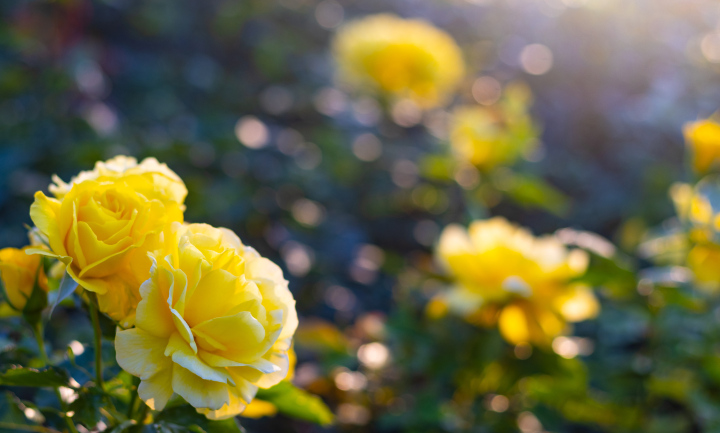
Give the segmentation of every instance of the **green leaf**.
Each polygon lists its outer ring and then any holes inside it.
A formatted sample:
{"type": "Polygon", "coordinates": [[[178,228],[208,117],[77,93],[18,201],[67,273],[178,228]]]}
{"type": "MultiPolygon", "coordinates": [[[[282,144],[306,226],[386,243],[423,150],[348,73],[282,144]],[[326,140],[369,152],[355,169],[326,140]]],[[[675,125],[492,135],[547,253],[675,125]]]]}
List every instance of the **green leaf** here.
{"type": "Polygon", "coordinates": [[[597,287],[601,286],[606,288],[609,294],[616,298],[623,298],[635,293],[635,289],[637,285],[637,279],[631,264],[624,263],[620,257],[607,258],[589,251],[590,261],[585,274],[575,280],[581,282],[597,287]]]}
{"type": "Polygon", "coordinates": [[[71,277],[66,272],[63,276],[58,289],[57,296],[54,303],[51,308],[49,315],[50,316],[53,312],[57,305],[74,292],[78,288],[78,283],[71,277]]]}
{"type": "Polygon", "coordinates": [[[244,429],[240,426],[236,418],[232,418],[218,421],[207,420],[201,425],[203,430],[207,433],[245,433],[244,429]]]}
{"type": "Polygon", "coordinates": [[[13,386],[45,387],[68,386],[69,380],[69,376],[65,370],[55,367],[47,367],[42,369],[38,369],[16,366],[0,374],[0,385],[13,386]]]}
{"type": "Polygon", "coordinates": [[[188,405],[182,405],[163,410],[156,418],[160,427],[160,430],[164,432],[170,431],[175,432],[185,432],[189,431],[197,433],[244,433],[244,429],[240,426],[235,418],[219,421],[214,421],[207,419],[204,415],[200,414],[192,407],[188,405]]]}
{"type": "Polygon", "coordinates": [[[567,196],[541,178],[527,175],[520,175],[516,173],[511,174],[504,172],[502,176],[496,175],[493,179],[493,181],[499,189],[505,191],[509,197],[522,206],[540,208],[559,216],[565,216],[569,210],[569,200],[567,196]]]}
{"type": "Polygon", "coordinates": [[[453,180],[453,174],[455,169],[456,163],[452,156],[430,155],[423,159],[420,164],[420,170],[424,177],[432,180],[445,181],[453,180]]]}
{"type": "Polygon", "coordinates": [[[330,410],[320,398],[296,387],[289,382],[285,381],[271,388],[258,390],[256,398],[275,404],[279,412],[291,417],[300,419],[326,426],[333,423],[334,416],[330,410]]]}
{"type": "Polygon", "coordinates": [[[69,409],[74,412],[73,419],[89,428],[96,426],[102,419],[100,408],[105,406],[104,397],[102,391],[95,387],[91,388],[85,388],[81,389],[77,399],[70,405],[69,409]]]}
{"type": "Polygon", "coordinates": [[[11,392],[7,391],[0,396],[0,421],[5,423],[28,424],[28,422],[23,412],[18,405],[20,402],[16,396],[11,392]]]}
{"type": "Polygon", "coordinates": [[[131,427],[136,425],[136,421],[134,420],[127,420],[123,422],[114,427],[110,432],[111,433],[122,433],[122,432],[130,429],[131,427]]]}

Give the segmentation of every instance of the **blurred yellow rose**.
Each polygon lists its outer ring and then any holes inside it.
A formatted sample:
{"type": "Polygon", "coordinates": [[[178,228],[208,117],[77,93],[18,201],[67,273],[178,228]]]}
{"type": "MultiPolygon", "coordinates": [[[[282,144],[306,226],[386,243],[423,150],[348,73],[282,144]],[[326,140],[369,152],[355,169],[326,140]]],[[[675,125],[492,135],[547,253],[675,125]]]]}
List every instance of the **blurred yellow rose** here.
{"type": "Polygon", "coordinates": [[[690,240],[694,242],[710,242],[720,229],[720,209],[714,209],[710,198],[720,189],[720,179],[715,176],[709,176],[702,180],[694,187],[688,184],[678,183],[671,186],[670,194],[680,221],[686,227],[690,240]]]}
{"type": "Polygon", "coordinates": [[[716,165],[720,159],[720,124],[710,119],[687,123],[684,127],[684,133],[686,145],[691,152],[693,168],[700,174],[706,173],[716,165]]]}
{"type": "Polygon", "coordinates": [[[139,285],[149,277],[150,261],[146,253],[162,246],[162,231],[172,223],[183,220],[181,204],[171,200],[164,201],[153,194],[152,178],[134,176],[105,177],[73,183],[69,190],[61,195],[61,199],[50,198],[38,191],[30,210],[30,216],[41,234],[45,237],[52,253],[37,249],[33,252],[55,257],[66,264],[68,274],[86,290],[97,293],[100,310],[125,326],[132,324],[135,307],[140,300],[139,285]]]}
{"type": "Polygon", "coordinates": [[[0,276],[3,285],[7,303],[16,311],[22,311],[24,308],[33,290],[37,276],[39,287],[46,291],[48,290],[47,279],[44,271],[41,267],[41,257],[38,255],[29,255],[25,252],[32,247],[25,247],[21,249],[11,248],[5,248],[0,250],[0,276]]]}
{"type": "Polygon", "coordinates": [[[486,107],[475,105],[469,105],[461,106],[455,109],[450,119],[450,144],[455,154],[460,160],[465,161],[484,170],[488,170],[500,165],[510,165],[522,155],[531,151],[536,143],[538,131],[527,111],[531,99],[528,88],[521,84],[512,84],[506,88],[504,100],[492,107],[486,107]]]}
{"type": "Polygon", "coordinates": [[[554,236],[535,237],[527,230],[514,225],[501,217],[473,222],[467,230],[457,225],[448,226],[442,233],[437,250],[438,257],[454,281],[454,286],[431,301],[431,312],[442,314],[444,304],[448,311],[461,315],[471,322],[497,323],[504,338],[513,344],[528,343],[547,346],[553,338],[564,333],[568,322],[582,321],[597,316],[599,305],[593,293],[587,286],[571,283],[571,279],[585,272],[588,261],[587,254],[581,250],[569,250],[554,236]]]}
{"type": "Polygon", "coordinates": [[[461,51],[450,35],[427,22],[415,19],[404,19],[388,14],[381,14],[371,16],[349,23],[339,30],[334,41],[333,50],[338,68],[338,76],[340,81],[359,89],[377,92],[395,99],[409,98],[422,108],[429,108],[441,105],[449,99],[463,76],[465,68],[461,51]]]}
{"type": "Polygon", "coordinates": [[[720,246],[715,244],[702,244],[693,246],[687,255],[687,264],[693,273],[695,278],[695,282],[697,287],[707,292],[715,294],[720,291],[720,246]]]}
{"type": "Polygon", "coordinates": [[[178,175],[168,168],[166,164],[160,163],[154,158],[146,158],[139,165],[134,157],[117,156],[105,162],[97,161],[94,170],[81,172],[68,183],[63,182],[59,177],[53,176],[54,183],[49,188],[51,193],[60,200],[69,192],[73,185],[92,180],[100,182],[123,180],[132,183],[134,188],[141,192],[149,199],[156,199],[166,203],[173,202],[179,204],[184,211],[183,203],[188,191],[178,175]]]}
{"type": "Polygon", "coordinates": [[[683,239],[685,243],[677,246],[678,253],[686,255],[686,265],[694,274],[696,286],[702,290],[712,294],[720,293],[720,247],[717,234],[720,230],[720,210],[714,209],[712,200],[720,189],[720,178],[714,175],[703,178],[696,186],[682,183],[675,183],[670,189],[670,195],[673,201],[679,219],[684,226],[683,239]]]}
{"type": "Polygon", "coordinates": [[[242,412],[253,399],[259,387],[268,388],[278,383],[287,376],[290,366],[289,353],[297,322],[295,302],[279,267],[242,243],[232,231],[201,224],[184,225],[174,224],[172,237],[178,240],[174,249],[165,257],[153,257],[151,276],[141,287],[142,301],[138,304],[135,329],[119,330],[116,336],[117,362],[130,374],[140,377],[139,395],[152,409],[161,410],[175,392],[211,419],[229,418],[242,412]]]}

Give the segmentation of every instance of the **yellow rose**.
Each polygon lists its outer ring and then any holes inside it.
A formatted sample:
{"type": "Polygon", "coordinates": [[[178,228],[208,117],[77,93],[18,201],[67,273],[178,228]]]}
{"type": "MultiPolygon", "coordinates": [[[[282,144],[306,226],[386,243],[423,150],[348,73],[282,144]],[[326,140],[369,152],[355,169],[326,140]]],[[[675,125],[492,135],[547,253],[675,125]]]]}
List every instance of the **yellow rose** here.
{"type": "Polygon", "coordinates": [[[74,185],[90,180],[101,182],[108,181],[112,182],[122,179],[132,183],[135,188],[143,193],[148,199],[157,199],[165,203],[172,202],[179,204],[184,211],[183,203],[187,193],[187,189],[178,175],[168,168],[166,164],[161,164],[154,158],[146,158],[139,165],[134,157],[117,156],[105,162],[97,161],[93,171],[83,171],[73,178],[69,184],[64,182],[58,176],[53,176],[54,183],[49,188],[51,193],[58,199],[62,199],[74,185]]]}
{"type": "Polygon", "coordinates": [[[568,250],[554,235],[536,238],[527,230],[511,224],[503,218],[497,217],[487,220],[473,222],[467,230],[457,225],[448,226],[442,233],[437,250],[438,257],[455,283],[451,289],[442,293],[431,303],[434,315],[442,311],[438,304],[447,305],[447,309],[473,322],[479,319],[486,323],[488,314],[492,317],[491,321],[498,321],[500,331],[506,340],[515,344],[531,342],[540,345],[547,345],[554,337],[564,333],[568,322],[581,321],[595,316],[600,308],[596,299],[588,287],[569,281],[585,272],[588,261],[587,253],[580,250],[568,250]]]}
{"type": "Polygon", "coordinates": [[[360,89],[376,91],[397,99],[409,98],[422,107],[429,108],[442,104],[450,97],[464,74],[465,67],[460,49],[450,35],[427,22],[421,20],[403,19],[393,15],[380,14],[367,17],[347,24],[337,33],[333,46],[340,81],[360,89]]]}
{"type": "Polygon", "coordinates": [[[172,234],[178,241],[171,253],[164,257],[153,257],[151,276],[141,287],[142,301],[138,304],[135,328],[117,331],[116,340],[117,360],[122,369],[142,379],[138,391],[140,397],[153,409],[161,410],[174,392],[212,419],[221,419],[238,415],[253,400],[258,388],[270,388],[287,376],[289,369],[289,352],[297,323],[295,302],[279,267],[242,243],[232,231],[199,224],[184,226],[175,223],[172,234]]]}
{"type": "Polygon", "coordinates": [[[495,107],[485,107],[473,105],[461,106],[455,109],[450,119],[449,128],[450,133],[449,137],[452,150],[458,158],[487,171],[499,165],[508,165],[513,163],[522,155],[531,150],[536,143],[537,129],[527,111],[530,98],[529,90],[521,84],[514,84],[506,87],[504,100],[495,107]]]}
{"type": "Polygon", "coordinates": [[[150,261],[146,253],[162,246],[162,231],[172,223],[184,219],[179,204],[173,201],[164,202],[148,193],[149,180],[141,176],[125,176],[111,179],[86,180],[76,183],[62,196],[62,200],[47,197],[41,192],[36,193],[35,200],[30,209],[30,216],[41,234],[46,238],[52,252],[37,250],[33,252],[55,257],[67,265],[67,272],[83,289],[97,293],[100,310],[125,326],[132,324],[135,307],[139,301],[139,286],[149,275],[150,261]]]}
{"type": "Polygon", "coordinates": [[[708,119],[687,123],[684,127],[684,133],[686,144],[692,155],[692,160],[693,168],[699,173],[705,173],[715,166],[720,160],[720,125],[712,120],[708,119]]]}
{"type": "Polygon", "coordinates": [[[509,152],[508,136],[504,133],[500,120],[494,112],[487,108],[476,106],[462,106],[455,109],[450,121],[450,143],[455,154],[461,158],[478,167],[491,168],[499,164],[512,162],[516,156],[509,152]]]}
{"type": "Polygon", "coordinates": [[[720,179],[715,175],[706,177],[694,186],[682,183],[672,185],[670,192],[678,217],[685,227],[687,238],[683,237],[683,242],[677,245],[671,243],[672,249],[680,254],[688,254],[685,258],[687,266],[694,274],[697,287],[711,294],[717,294],[720,290],[720,249],[718,233],[720,229],[720,210],[713,207],[714,202],[712,198],[716,196],[720,186],[720,179]]]}
{"type": "Polygon", "coordinates": [[[41,257],[37,255],[27,255],[25,251],[32,247],[26,247],[21,249],[9,248],[0,249],[0,277],[3,284],[7,302],[14,310],[21,311],[23,310],[33,290],[36,278],[37,276],[39,285],[44,291],[48,291],[47,278],[44,271],[41,267],[41,257]]]}
{"type": "Polygon", "coordinates": [[[712,294],[717,294],[720,290],[720,246],[715,244],[701,244],[695,246],[689,251],[687,259],[687,265],[694,273],[696,285],[701,289],[712,294]]]}
{"type": "Polygon", "coordinates": [[[694,242],[707,242],[712,241],[720,230],[720,211],[712,198],[720,191],[720,177],[713,175],[704,178],[694,186],[680,183],[674,184],[670,189],[670,195],[673,201],[679,220],[686,226],[690,240],[694,242]]]}

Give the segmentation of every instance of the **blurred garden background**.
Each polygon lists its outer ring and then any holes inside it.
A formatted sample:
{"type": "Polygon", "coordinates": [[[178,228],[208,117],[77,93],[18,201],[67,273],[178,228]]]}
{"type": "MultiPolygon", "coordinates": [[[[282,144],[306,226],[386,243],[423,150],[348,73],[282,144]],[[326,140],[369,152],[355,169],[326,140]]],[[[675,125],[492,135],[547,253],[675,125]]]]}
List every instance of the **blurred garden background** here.
{"type": "MultiPolygon", "coordinates": [[[[681,432],[720,431],[720,315],[715,298],[695,290],[678,260],[656,260],[676,212],[668,192],[674,183],[693,180],[683,138],[683,124],[712,116],[720,106],[720,3],[711,0],[177,0],[5,0],[0,3],[0,245],[19,247],[27,243],[28,208],[36,190],[46,191],[54,173],[64,180],[113,156],[155,157],[180,175],[188,187],[186,220],[226,227],[283,268],[297,302],[300,324],[295,343],[298,360],[294,383],[322,397],[337,417],[333,426],[321,427],[282,415],[240,420],[248,432],[681,432]],[[504,341],[494,328],[477,327],[451,317],[429,320],[426,306],[447,281],[434,251],[444,226],[500,215],[541,235],[557,231],[562,242],[588,249],[592,259],[583,281],[595,288],[602,307],[598,318],[577,324],[568,343],[531,351],[504,341]],[[450,35],[461,49],[465,72],[447,101],[432,107],[356,91],[339,77],[335,35],[350,21],[381,13],[425,20],[450,35]],[[458,163],[451,146],[454,106],[488,107],[509,116],[505,126],[517,125],[518,155],[487,167],[472,161],[458,163]]],[[[59,348],[91,336],[70,308],[54,314],[47,337],[59,348]]],[[[11,326],[3,325],[0,340],[5,346],[18,339],[11,326]]]]}

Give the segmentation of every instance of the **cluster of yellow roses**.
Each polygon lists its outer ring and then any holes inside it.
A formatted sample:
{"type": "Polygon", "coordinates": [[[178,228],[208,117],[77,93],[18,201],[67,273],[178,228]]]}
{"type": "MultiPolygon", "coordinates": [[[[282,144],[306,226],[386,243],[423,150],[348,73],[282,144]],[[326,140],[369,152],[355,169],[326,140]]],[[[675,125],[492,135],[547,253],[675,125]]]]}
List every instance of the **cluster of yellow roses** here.
{"type": "Polygon", "coordinates": [[[161,410],[174,392],[213,420],[240,414],[253,399],[259,387],[268,388],[284,380],[290,370],[291,344],[298,322],[294,299],[279,267],[244,244],[232,231],[203,224],[184,224],[183,213],[187,189],[178,175],[152,157],[139,163],[133,158],[118,156],[106,162],[98,162],[94,170],[80,173],[68,184],[55,177],[50,196],[37,192],[29,214],[36,227],[34,246],[20,250],[6,249],[0,251],[0,268],[9,304],[20,311],[40,272],[39,285],[47,291],[46,279],[40,266],[40,254],[55,259],[63,265],[88,302],[96,302],[100,310],[119,324],[115,342],[118,365],[141,380],[137,393],[152,409],[161,410]]]}
{"type": "Polygon", "coordinates": [[[688,249],[685,264],[693,273],[697,287],[710,293],[720,293],[720,229],[720,205],[717,201],[717,195],[720,191],[720,178],[717,173],[720,168],[720,124],[712,118],[689,123],[684,128],[686,145],[691,157],[692,168],[700,180],[694,184],[678,183],[672,186],[670,194],[675,206],[677,214],[687,234],[688,249]]]}
{"type": "MultiPolygon", "coordinates": [[[[436,253],[455,282],[452,288],[434,298],[429,304],[428,313],[435,317],[451,311],[474,323],[492,325],[497,323],[504,338],[514,344],[529,343],[546,346],[556,337],[568,331],[568,323],[593,318],[599,310],[599,305],[590,287],[570,282],[585,272],[589,257],[581,250],[570,251],[555,237],[536,238],[528,231],[499,218],[473,222],[468,231],[455,224],[444,229],[436,253]]],[[[350,22],[339,31],[334,42],[334,54],[338,67],[338,81],[354,90],[369,91],[393,103],[408,98],[423,110],[447,106],[465,76],[466,68],[460,48],[450,35],[425,21],[381,14],[350,22]]],[[[498,166],[511,164],[520,156],[533,151],[538,131],[528,112],[532,97],[526,86],[511,83],[502,91],[498,88],[497,102],[488,106],[461,103],[451,113],[448,124],[449,141],[454,154],[463,163],[473,165],[484,173],[498,166]]]]}

